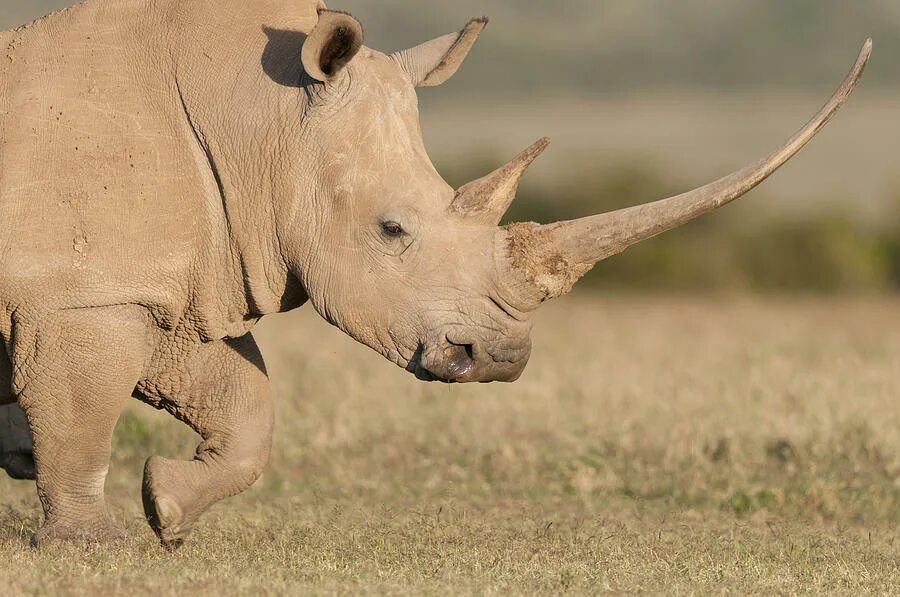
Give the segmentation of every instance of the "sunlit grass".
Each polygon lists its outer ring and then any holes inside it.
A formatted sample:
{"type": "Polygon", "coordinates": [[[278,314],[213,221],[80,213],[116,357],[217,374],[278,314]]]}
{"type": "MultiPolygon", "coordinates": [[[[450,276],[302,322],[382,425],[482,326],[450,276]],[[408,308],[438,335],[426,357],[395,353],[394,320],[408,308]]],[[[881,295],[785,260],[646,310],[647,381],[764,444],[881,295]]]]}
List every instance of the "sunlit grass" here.
{"type": "Polygon", "coordinates": [[[127,543],[107,548],[30,551],[26,542],[40,520],[32,485],[1,480],[4,507],[0,511],[0,582],[9,592],[108,594],[359,592],[430,593],[648,591],[889,592],[899,584],[897,535],[900,520],[900,303],[890,300],[624,298],[567,300],[551,307],[537,319],[534,358],[524,378],[514,386],[424,386],[304,312],[265,323],[259,334],[274,382],[279,411],[276,447],[267,474],[254,489],[211,510],[183,549],[171,555],[160,550],[140,516],[139,483],[142,460],[151,453],[191,457],[195,439],[177,423],[140,405],[131,406],[120,424],[108,487],[114,513],[130,530],[127,543]]]}

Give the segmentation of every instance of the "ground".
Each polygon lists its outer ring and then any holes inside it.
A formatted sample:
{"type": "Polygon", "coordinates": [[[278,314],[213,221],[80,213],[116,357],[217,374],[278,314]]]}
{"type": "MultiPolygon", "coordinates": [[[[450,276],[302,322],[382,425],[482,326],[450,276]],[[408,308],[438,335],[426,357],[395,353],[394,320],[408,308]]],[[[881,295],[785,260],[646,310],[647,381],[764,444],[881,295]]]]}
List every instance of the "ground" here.
{"type": "Polygon", "coordinates": [[[0,480],[0,583],[5,593],[166,595],[171,594],[389,593],[406,594],[636,591],[692,593],[893,592],[900,584],[900,407],[900,303],[897,299],[573,298],[558,301],[538,317],[533,360],[522,381],[510,386],[424,386],[318,321],[312,313],[298,313],[265,322],[258,334],[274,380],[279,413],[276,445],[269,471],[254,489],[215,508],[203,518],[190,542],[176,554],[163,552],[140,517],[139,484],[142,460],[150,453],[190,456],[195,442],[177,423],[135,403],[119,424],[108,490],[114,513],[128,528],[130,539],[116,546],[30,551],[27,540],[40,521],[33,485],[0,480]]]}

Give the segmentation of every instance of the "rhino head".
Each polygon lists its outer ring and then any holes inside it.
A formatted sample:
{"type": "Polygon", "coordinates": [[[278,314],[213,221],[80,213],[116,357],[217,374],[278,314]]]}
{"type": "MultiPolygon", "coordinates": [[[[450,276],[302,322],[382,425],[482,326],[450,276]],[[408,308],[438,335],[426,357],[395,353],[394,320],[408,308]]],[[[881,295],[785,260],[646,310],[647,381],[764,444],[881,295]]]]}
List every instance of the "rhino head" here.
{"type": "Polygon", "coordinates": [[[514,381],[521,375],[530,356],[531,316],[544,302],[565,295],[596,263],[619,253],[634,244],[681,225],[743,196],[789,160],[823,128],[855,87],[870,55],[871,41],[867,42],[850,74],[824,108],[785,145],[761,161],[713,183],[670,199],[582,219],[545,225],[526,223],[499,227],[527,168],[549,143],[543,138],[497,171],[459,189],[452,189],[437,172],[425,150],[419,123],[416,88],[440,85],[455,73],[487,24],[487,18],[472,20],[461,31],[389,56],[363,46],[363,27],[347,13],[320,10],[318,24],[302,44],[303,87],[307,97],[301,130],[302,146],[316,157],[310,203],[286,220],[278,234],[290,265],[319,314],[348,334],[424,380],[451,382],[514,381]]]}

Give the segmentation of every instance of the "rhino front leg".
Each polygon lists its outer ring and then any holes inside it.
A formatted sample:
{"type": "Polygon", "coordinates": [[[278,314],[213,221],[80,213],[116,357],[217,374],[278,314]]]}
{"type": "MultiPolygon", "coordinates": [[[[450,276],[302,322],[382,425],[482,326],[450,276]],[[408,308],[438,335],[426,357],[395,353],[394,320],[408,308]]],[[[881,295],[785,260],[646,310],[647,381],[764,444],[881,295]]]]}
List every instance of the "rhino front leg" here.
{"type": "Polygon", "coordinates": [[[39,329],[17,326],[13,357],[15,389],[33,435],[38,495],[44,511],[44,523],[31,540],[35,548],[59,541],[79,541],[100,542],[124,537],[124,532],[109,514],[105,503],[104,488],[109,466],[113,429],[140,376],[149,352],[143,319],[129,320],[124,313],[78,309],[43,321],[39,329]]]}
{"type": "MultiPolygon", "coordinates": [[[[270,396],[268,378],[262,357],[252,336],[248,334],[240,338],[205,345],[189,358],[184,371],[176,371],[175,378],[191,380],[182,392],[164,396],[156,406],[164,408],[198,432],[203,439],[192,461],[177,461],[155,456],[146,461],[143,486],[144,509],[149,522],[165,547],[171,549],[180,546],[202,513],[216,502],[244,491],[259,478],[268,460],[271,445],[274,411],[270,396]]],[[[157,402],[147,395],[148,401],[157,402]]]]}

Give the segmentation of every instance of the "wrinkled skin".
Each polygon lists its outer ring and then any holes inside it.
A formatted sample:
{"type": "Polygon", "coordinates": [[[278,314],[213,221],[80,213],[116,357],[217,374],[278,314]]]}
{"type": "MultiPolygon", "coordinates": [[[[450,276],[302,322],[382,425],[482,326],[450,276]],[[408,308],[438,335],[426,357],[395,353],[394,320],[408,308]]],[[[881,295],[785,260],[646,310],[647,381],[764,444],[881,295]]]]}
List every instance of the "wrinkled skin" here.
{"type": "MultiPolygon", "coordinates": [[[[306,75],[299,54],[307,33],[317,25],[319,2],[292,0],[245,2],[93,0],[0,36],[11,57],[0,62],[0,220],[5,224],[0,232],[0,334],[8,356],[0,357],[0,398],[21,404],[33,433],[37,483],[46,521],[33,540],[37,546],[59,540],[106,540],[123,534],[107,512],[102,493],[114,424],[131,395],[180,417],[204,437],[196,459],[189,463],[150,458],[143,490],[147,515],[164,544],[177,546],[206,507],[251,485],[266,465],[273,417],[265,369],[249,331],[261,316],[294,309],[309,301],[328,321],[424,379],[469,380],[516,379],[529,358],[528,323],[517,318],[491,280],[494,230],[468,225],[445,211],[454,193],[433,168],[421,141],[414,84],[395,61],[364,46],[338,81],[319,82],[306,75]]],[[[27,434],[4,433],[4,463],[11,474],[30,477],[27,434]]],[[[22,418],[14,405],[0,415],[12,421],[22,418]]]]}
{"type": "Polygon", "coordinates": [[[349,68],[358,87],[337,92],[348,99],[337,119],[328,105],[320,115],[315,105],[307,116],[312,131],[329,139],[319,151],[332,157],[317,174],[325,217],[311,222],[300,213],[286,220],[288,230],[304,229],[288,252],[296,256],[309,252],[308,239],[315,253],[292,263],[292,270],[300,272],[315,308],[328,320],[389,359],[427,379],[433,376],[458,379],[470,363],[455,358],[453,346],[471,346],[476,361],[481,364],[480,378],[515,380],[527,361],[529,324],[513,317],[497,305],[509,305],[490,274],[494,267],[493,238],[497,230],[467,224],[446,211],[455,193],[435,171],[425,151],[420,134],[415,91],[395,63],[382,54],[364,49],[349,68]],[[399,237],[384,233],[384,223],[398,223],[404,231],[399,237]],[[385,172],[392,172],[399,184],[385,184],[385,172]],[[333,258],[326,262],[316,257],[323,250],[333,258]],[[346,122],[362,123],[348,131],[346,122]]]}
{"type": "Polygon", "coordinates": [[[179,546],[207,507],[250,486],[262,474],[271,446],[273,411],[265,366],[250,332],[261,317],[310,304],[329,322],[423,380],[453,382],[515,381],[530,358],[530,315],[543,301],[563,295],[598,260],[735,199],[757,185],[807,143],[839,107],[863,72],[870,45],[832,102],[783,149],[758,165],[708,187],[640,209],[550,226],[497,227],[527,167],[547,145],[541,140],[502,169],[455,192],[436,172],[422,144],[415,87],[440,85],[456,72],[487,22],[477,18],[459,32],[389,56],[362,45],[362,27],[349,15],[329,11],[315,0],[90,0],[19,30],[0,33],[8,58],[0,61],[0,341],[0,462],[13,477],[35,478],[46,520],[32,540],[37,547],[60,541],[106,541],[124,535],[107,511],[104,496],[113,429],[131,396],[169,412],[198,432],[203,440],[190,463],[151,456],[144,469],[143,500],[148,520],[165,547],[179,546]]]}

